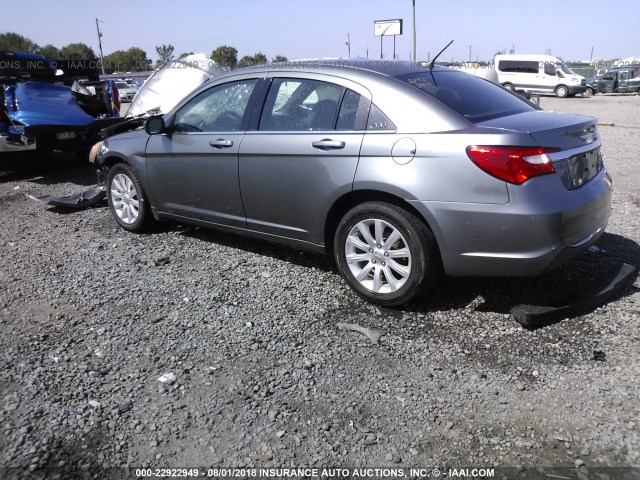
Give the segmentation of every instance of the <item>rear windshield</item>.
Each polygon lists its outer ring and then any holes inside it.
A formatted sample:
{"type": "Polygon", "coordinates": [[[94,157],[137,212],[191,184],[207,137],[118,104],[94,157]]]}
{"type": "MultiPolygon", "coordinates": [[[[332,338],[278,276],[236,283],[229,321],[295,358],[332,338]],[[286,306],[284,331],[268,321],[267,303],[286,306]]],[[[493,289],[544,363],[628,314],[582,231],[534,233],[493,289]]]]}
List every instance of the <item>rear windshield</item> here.
{"type": "Polygon", "coordinates": [[[496,118],[536,110],[534,106],[525,100],[488,81],[463,72],[452,70],[438,70],[434,71],[417,72],[400,76],[398,78],[435,97],[449,107],[472,122],[477,123],[496,118]]]}

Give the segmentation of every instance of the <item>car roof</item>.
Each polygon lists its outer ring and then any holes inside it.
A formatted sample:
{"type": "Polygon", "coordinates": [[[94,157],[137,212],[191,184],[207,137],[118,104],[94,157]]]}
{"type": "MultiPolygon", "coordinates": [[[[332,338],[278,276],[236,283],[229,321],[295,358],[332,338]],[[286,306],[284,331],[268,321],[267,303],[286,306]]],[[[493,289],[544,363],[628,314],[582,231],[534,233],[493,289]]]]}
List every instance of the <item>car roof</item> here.
{"type": "MultiPolygon", "coordinates": [[[[406,60],[386,60],[359,58],[355,59],[348,59],[336,58],[334,59],[304,59],[285,62],[270,63],[233,70],[232,73],[249,73],[255,71],[275,71],[279,70],[288,71],[297,71],[303,73],[317,73],[321,72],[331,74],[343,74],[356,71],[361,72],[372,72],[392,77],[396,77],[405,74],[428,71],[428,68],[414,62],[406,60]]],[[[438,71],[444,71],[449,70],[443,67],[434,66],[433,70],[438,71]]]]}
{"type": "Polygon", "coordinates": [[[620,67],[616,67],[608,68],[606,73],[612,72],[614,71],[633,70],[640,69],[640,64],[633,64],[628,66],[620,67]]]}

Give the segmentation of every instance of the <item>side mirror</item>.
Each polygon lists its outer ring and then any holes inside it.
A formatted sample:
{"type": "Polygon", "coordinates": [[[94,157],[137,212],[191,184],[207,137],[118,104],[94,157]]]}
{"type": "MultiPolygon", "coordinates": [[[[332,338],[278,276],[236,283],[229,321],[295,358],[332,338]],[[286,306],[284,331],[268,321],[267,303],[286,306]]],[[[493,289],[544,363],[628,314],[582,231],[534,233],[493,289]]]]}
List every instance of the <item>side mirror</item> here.
{"type": "Polygon", "coordinates": [[[150,135],[154,135],[164,133],[166,129],[163,116],[153,116],[144,121],[144,126],[145,132],[150,135]]]}

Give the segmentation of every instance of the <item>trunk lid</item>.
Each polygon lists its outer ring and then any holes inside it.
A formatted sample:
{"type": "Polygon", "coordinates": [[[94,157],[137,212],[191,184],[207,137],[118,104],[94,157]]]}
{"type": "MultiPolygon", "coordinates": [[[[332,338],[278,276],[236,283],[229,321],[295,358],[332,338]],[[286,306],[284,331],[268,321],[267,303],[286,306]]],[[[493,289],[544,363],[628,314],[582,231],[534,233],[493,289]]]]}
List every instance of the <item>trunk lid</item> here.
{"type": "Polygon", "coordinates": [[[601,144],[597,130],[595,118],[577,115],[543,111],[533,111],[489,120],[480,124],[480,126],[498,128],[526,133],[530,135],[540,147],[558,149],[558,151],[548,155],[555,170],[561,178],[565,188],[572,189],[580,187],[598,174],[603,169],[603,164],[600,149],[601,144]]]}

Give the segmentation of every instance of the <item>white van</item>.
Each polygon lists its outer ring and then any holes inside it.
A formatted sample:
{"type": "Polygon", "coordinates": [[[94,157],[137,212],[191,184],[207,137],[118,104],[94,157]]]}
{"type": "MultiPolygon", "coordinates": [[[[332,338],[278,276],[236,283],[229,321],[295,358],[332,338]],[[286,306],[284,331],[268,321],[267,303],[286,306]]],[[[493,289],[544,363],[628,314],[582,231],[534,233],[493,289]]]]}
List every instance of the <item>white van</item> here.
{"type": "Polygon", "coordinates": [[[573,96],[583,92],[587,89],[585,78],[574,73],[562,60],[557,57],[546,55],[527,54],[519,55],[506,55],[500,54],[495,56],[494,61],[500,84],[511,90],[524,90],[531,93],[554,93],[559,97],[573,96]]]}

